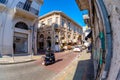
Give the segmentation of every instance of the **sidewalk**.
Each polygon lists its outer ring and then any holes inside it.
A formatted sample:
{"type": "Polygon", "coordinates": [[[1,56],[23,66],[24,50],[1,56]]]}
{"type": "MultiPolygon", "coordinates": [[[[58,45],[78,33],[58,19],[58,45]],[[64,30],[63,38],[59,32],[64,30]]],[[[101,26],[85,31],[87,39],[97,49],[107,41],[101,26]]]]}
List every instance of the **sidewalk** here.
{"type": "MultiPolygon", "coordinates": [[[[0,58],[0,65],[14,64],[23,63],[34,61],[38,60],[39,58],[40,60],[43,55],[23,55],[25,54],[21,55],[23,54],[15,56],[14,57],[10,56],[6,55],[8,56],[5,55],[1,57],[0,58]]],[[[66,53],[71,51],[66,51],[64,52],[57,52],[54,54],[62,53],[66,53]]]]}
{"type": "Polygon", "coordinates": [[[0,59],[0,64],[2,65],[11,64],[15,64],[29,62],[34,61],[42,57],[40,56],[42,55],[36,55],[38,56],[33,55],[35,56],[28,55],[26,56],[13,56],[15,57],[7,56],[2,56],[0,59]]]}
{"type": "Polygon", "coordinates": [[[71,62],[61,73],[54,78],[54,80],[94,80],[93,77],[94,73],[93,66],[91,58],[91,54],[90,53],[86,53],[86,50],[84,50],[84,51],[80,53],[78,57],[71,62]]]}

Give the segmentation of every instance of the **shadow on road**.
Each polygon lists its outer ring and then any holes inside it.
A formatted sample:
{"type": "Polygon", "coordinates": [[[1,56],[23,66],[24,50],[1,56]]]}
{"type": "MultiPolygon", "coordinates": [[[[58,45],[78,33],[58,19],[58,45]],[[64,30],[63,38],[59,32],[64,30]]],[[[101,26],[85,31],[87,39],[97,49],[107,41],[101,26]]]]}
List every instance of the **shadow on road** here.
{"type": "Polygon", "coordinates": [[[55,62],[55,63],[58,62],[62,61],[64,59],[57,59],[55,62]]]}

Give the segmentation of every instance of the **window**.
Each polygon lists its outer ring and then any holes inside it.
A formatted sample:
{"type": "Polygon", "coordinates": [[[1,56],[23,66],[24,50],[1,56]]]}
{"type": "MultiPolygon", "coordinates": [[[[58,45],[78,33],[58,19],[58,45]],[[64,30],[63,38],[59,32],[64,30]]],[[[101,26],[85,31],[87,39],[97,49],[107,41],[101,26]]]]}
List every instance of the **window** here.
{"type": "Polygon", "coordinates": [[[79,33],[79,28],[77,28],[77,32],[79,33]]]}
{"type": "Polygon", "coordinates": [[[48,25],[51,25],[52,23],[52,18],[48,19],[48,25]]]}
{"type": "Polygon", "coordinates": [[[62,40],[66,38],[65,37],[61,37],[62,40]]]}
{"type": "Polygon", "coordinates": [[[24,3],[23,9],[27,10],[28,11],[29,11],[32,1],[30,0],[26,0],[25,5],[24,3]]]}
{"type": "Polygon", "coordinates": [[[82,30],[80,29],[79,28],[79,33],[82,34],[82,30]]]}
{"type": "Polygon", "coordinates": [[[44,21],[41,21],[41,25],[44,26],[45,25],[44,21]]]}
{"type": "Polygon", "coordinates": [[[74,40],[76,38],[74,35],[74,40]]]}
{"type": "Polygon", "coordinates": [[[62,27],[64,27],[65,21],[66,20],[62,19],[62,27]]]}
{"type": "Polygon", "coordinates": [[[77,29],[75,25],[74,27],[74,31],[75,33],[77,29]]]}
{"type": "Polygon", "coordinates": [[[56,38],[58,38],[58,35],[56,35],[56,38]]]}
{"type": "Polygon", "coordinates": [[[58,17],[56,17],[56,19],[55,23],[59,24],[58,23],[58,17]]]}
{"type": "Polygon", "coordinates": [[[69,21],[68,24],[68,28],[70,31],[71,26],[69,21]]]}
{"type": "Polygon", "coordinates": [[[68,38],[70,38],[70,35],[68,35],[68,38]]]}
{"type": "Polygon", "coordinates": [[[50,32],[47,33],[50,34],[50,32]]]}
{"type": "Polygon", "coordinates": [[[28,30],[28,26],[23,22],[19,22],[17,23],[16,23],[15,27],[18,28],[28,30]]]}

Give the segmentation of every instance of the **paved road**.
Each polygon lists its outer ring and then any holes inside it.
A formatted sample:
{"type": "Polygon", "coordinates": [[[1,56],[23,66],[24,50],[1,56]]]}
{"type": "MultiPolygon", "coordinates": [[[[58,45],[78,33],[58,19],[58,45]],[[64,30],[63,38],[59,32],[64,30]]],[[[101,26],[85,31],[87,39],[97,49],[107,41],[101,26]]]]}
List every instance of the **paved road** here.
{"type": "Polygon", "coordinates": [[[70,64],[73,59],[74,61],[74,58],[78,55],[72,52],[68,52],[70,53],[57,53],[55,54],[56,58],[56,63],[52,64],[53,65],[45,66],[41,65],[42,61],[42,59],[38,59],[37,61],[25,63],[16,64],[6,65],[0,65],[0,80],[52,80],[54,76],[55,76],[60,72],[68,65],[70,64]]]}
{"type": "Polygon", "coordinates": [[[56,73],[45,69],[42,67],[38,65],[33,62],[29,62],[29,63],[16,64],[10,65],[0,65],[0,80],[50,80],[55,74],[56,76],[56,73]]]}

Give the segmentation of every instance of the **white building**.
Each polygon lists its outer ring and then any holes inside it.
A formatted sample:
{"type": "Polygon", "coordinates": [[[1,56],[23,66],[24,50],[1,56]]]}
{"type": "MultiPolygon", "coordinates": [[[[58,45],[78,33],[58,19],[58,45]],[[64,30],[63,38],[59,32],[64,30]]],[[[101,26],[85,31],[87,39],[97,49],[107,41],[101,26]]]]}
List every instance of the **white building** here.
{"type": "Polygon", "coordinates": [[[21,53],[27,53],[31,54],[32,52],[32,43],[34,38],[33,37],[33,32],[34,34],[37,33],[32,31],[34,30],[35,32],[35,27],[37,27],[36,23],[34,22],[37,20],[40,7],[43,1],[44,0],[0,0],[0,54],[4,55],[4,54],[21,53]]]}

